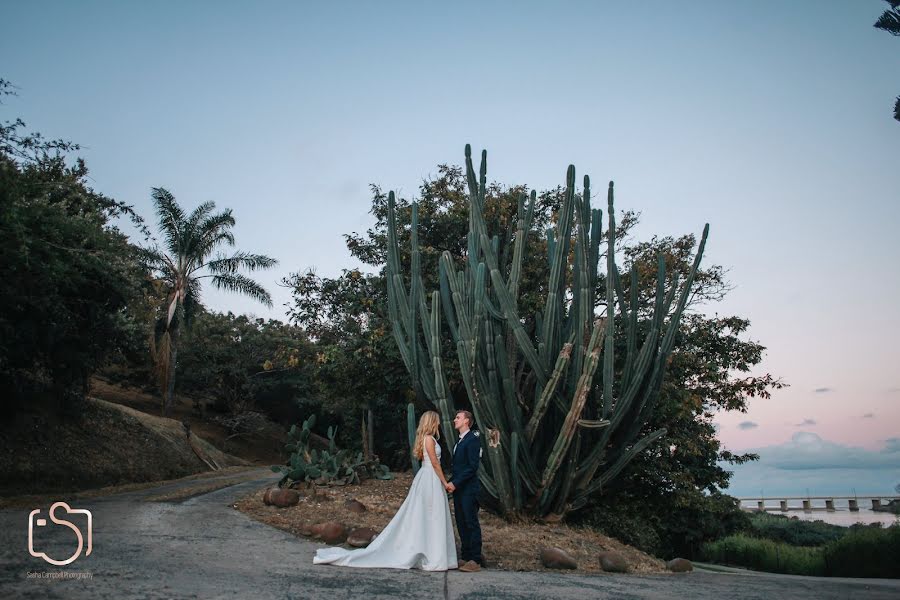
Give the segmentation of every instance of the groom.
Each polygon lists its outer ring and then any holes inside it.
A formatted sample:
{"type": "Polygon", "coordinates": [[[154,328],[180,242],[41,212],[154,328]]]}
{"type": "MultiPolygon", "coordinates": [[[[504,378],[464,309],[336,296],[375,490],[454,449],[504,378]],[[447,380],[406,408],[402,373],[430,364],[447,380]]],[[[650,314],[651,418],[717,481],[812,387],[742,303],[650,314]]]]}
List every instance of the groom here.
{"type": "Polygon", "coordinates": [[[470,430],[475,420],[472,413],[461,409],[455,414],[454,427],[460,434],[460,438],[454,449],[452,465],[453,475],[446,488],[453,494],[455,516],[461,542],[459,570],[465,572],[475,572],[480,570],[483,563],[481,531],[478,517],[480,484],[478,476],[481,454],[481,446],[479,432],[470,430]]]}

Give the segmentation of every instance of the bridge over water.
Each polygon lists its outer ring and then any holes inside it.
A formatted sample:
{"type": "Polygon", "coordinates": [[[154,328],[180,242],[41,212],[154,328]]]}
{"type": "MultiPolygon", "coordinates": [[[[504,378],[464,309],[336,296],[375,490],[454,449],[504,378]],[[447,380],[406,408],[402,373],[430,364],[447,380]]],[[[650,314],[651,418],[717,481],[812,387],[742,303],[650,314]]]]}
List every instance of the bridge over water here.
{"type": "Polygon", "coordinates": [[[856,512],[860,511],[860,502],[870,501],[872,511],[879,512],[893,500],[900,500],[900,496],[883,495],[879,496],[872,495],[858,496],[835,496],[774,496],[770,497],[756,496],[737,498],[739,505],[746,510],[755,510],[760,512],[771,511],[779,511],[786,512],[792,510],[801,510],[805,511],[822,510],[828,511],[845,510],[856,512]],[[847,501],[847,510],[842,507],[836,509],[835,500],[847,501]],[[751,508],[755,502],[756,508],[751,508]]]}

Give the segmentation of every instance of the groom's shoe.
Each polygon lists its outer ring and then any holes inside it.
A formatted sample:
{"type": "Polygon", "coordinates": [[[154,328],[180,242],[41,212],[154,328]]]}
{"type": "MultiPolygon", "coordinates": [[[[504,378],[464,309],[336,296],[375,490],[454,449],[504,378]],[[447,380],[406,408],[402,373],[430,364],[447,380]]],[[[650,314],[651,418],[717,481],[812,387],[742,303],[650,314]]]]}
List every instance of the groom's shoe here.
{"type": "Polygon", "coordinates": [[[473,561],[469,561],[464,564],[458,568],[459,571],[464,572],[477,572],[481,570],[481,566],[477,562],[473,561]]]}
{"type": "Polygon", "coordinates": [[[468,561],[463,560],[459,560],[458,563],[458,569],[461,569],[468,561]]]}

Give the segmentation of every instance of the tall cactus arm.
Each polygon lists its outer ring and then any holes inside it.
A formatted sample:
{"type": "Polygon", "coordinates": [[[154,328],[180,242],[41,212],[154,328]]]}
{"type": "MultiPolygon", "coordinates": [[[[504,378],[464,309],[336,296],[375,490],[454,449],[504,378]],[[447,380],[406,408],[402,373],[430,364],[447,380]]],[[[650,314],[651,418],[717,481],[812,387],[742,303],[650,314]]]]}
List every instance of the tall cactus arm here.
{"type": "Polygon", "coordinates": [[[547,379],[547,374],[518,316],[514,300],[510,296],[501,275],[497,269],[491,269],[491,277],[494,291],[496,292],[502,308],[506,316],[506,323],[510,327],[521,350],[527,361],[535,373],[539,383],[542,387],[547,379]]]}
{"type": "MultiPolygon", "coordinates": [[[[449,280],[450,274],[452,270],[448,273],[447,268],[443,259],[439,259],[439,274],[441,299],[445,317],[447,320],[454,342],[458,341],[459,336],[459,332],[455,314],[453,310],[449,280]]],[[[452,258],[451,263],[450,269],[452,269],[452,258]]]]}
{"type": "Polygon", "coordinates": [[[638,279],[637,266],[633,263],[630,272],[630,309],[623,314],[627,320],[626,325],[626,359],[622,374],[622,379],[620,383],[620,396],[622,395],[629,384],[636,351],[636,338],[638,303],[638,279]]]}
{"type": "MultiPolygon", "coordinates": [[[[614,183],[610,181],[608,189],[608,224],[607,279],[606,293],[608,326],[610,332],[615,331],[614,281],[615,268],[615,225],[614,202],[614,183]]],[[[604,351],[603,390],[603,418],[608,418],[612,410],[614,354],[614,335],[606,337],[606,346],[604,351]]]]}
{"type": "Polygon", "coordinates": [[[557,393],[558,385],[569,361],[571,356],[573,346],[572,339],[563,346],[558,356],[554,370],[549,380],[543,388],[540,396],[534,406],[532,413],[525,430],[525,434],[526,440],[530,443],[534,441],[539,426],[544,417],[550,401],[557,393]]]}
{"type": "Polygon", "coordinates": [[[609,427],[604,432],[599,441],[583,461],[575,476],[578,481],[578,489],[584,488],[593,478],[603,459],[608,441],[629,412],[632,402],[641,388],[647,384],[645,376],[656,350],[658,331],[652,327],[644,342],[637,359],[634,373],[629,387],[617,402],[609,427]]]}
{"type": "MultiPolygon", "coordinates": [[[[437,399],[437,405],[440,411],[444,438],[449,441],[455,439],[454,429],[451,424],[451,415],[454,411],[453,403],[447,392],[447,383],[444,374],[439,350],[432,356],[432,364],[435,382],[435,395],[437,399]]],[[[440,297],[438,292],[432,292],[432,299],[431,324],[432,345],[440,349],[440,297]]]]}
{"type": "Polygon", "coordinates": [[[581,506],[588,497],[598,492],[621,472],[628,463],[653,442],[668,431],[665,429],[660,429],[650,434],[631,447],[620,456],[610,468],[605,471],[585,488],[576,492],[576,495],[572,502],[572,506],[581,506]]]}
{"type": "Polygon", "coordinates": [[[420,467],[420,463],[414,453],[414,449],[416,437],[416,429],[415,408],[413,403],[409,403],[407,406],[407,428],[411,462],[414,474],[417,473],[420,467]]]}
{"type": "Polygon", "coordinates": [[[458,336],[454,339],[458,342],[464,339],[469,339],[473,336],[469,320],[469,312],[465,296],[465,291],[463,287],[463,278],[455,275],[455,270],[453,269],[452,258],[449,252],[445,250],[441,257],[441,265],[447,275],[447,279],[458,326],[458,336]]]}
{"type": "Polygon", "coordinates": [[[536,192],[532,190],[528,206],[526,211],[525,207],[525,194],[523,193],[519,200],[517,215],[517,227],[514,245],[513,257],[509,280],[509,285],[510,295],[514,298],[518,298],[518,292],[525,247],[527,242],[527,238],[533,216],[536,199],[536,192]]]}
{"type": "Polygon", "coordinates": [[[587,360],[569,411],[548,458],[547,464],[541,478],[541,487],[546,488],[555,475],[570,445],[590,390],[594,374],[597,368],[601,351],[601,345],[607,332],[608,320],[598,319],[595,324],[590,346],[589,360],[587,360]]]}
{"type": "Polygon", "coordinates": [[[567,186],[562,205],[559,212],[553,255],[550,262],[550,274],[547,299],[545,307],[542,340],[545,346],[542,358],[545,368],[549,368],[551,357],[561,345],[559,332],[560,328],[562,284],[565,278],[564,273],[567,263],[568,240],[571,233],[575,188],[575,165],[569,165],[567,173],[567,186]]]}

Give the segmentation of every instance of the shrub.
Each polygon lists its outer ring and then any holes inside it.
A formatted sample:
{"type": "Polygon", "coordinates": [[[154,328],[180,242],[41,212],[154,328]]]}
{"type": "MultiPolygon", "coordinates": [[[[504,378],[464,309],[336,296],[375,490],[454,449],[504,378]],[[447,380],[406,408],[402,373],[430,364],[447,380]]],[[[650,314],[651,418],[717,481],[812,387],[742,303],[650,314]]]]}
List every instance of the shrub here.
{"type": "Polygon", "coordinates": [[[747,532],[754,536],[797,546],[823,546],[828,543],[838,540],[848,533],[848,528],[829,524],[822,521],[805,521],[797,519],[791,519],[783,515],[773,515],[765,513],[753,513],[750,518],[750,526],[747,532]]]}
{"type": "Polygon", "coordinates": [[[824,549],[824,559],[827,565],[828,575],[850,577],[889,578],[900,578],[900,526],[894,525],[887,528],[860,528],[852,531],[840,539],[829,544],[824,549]]]}
{"type": "Polygon", "coordinates": [[[704,545],[702,551],[703,558],[711,562],[741,566],[761,571],[790,574],[822,576],[826,574],[826,566],[823,549],[797,546],[752,537],[739,533],[704,545]]]}

